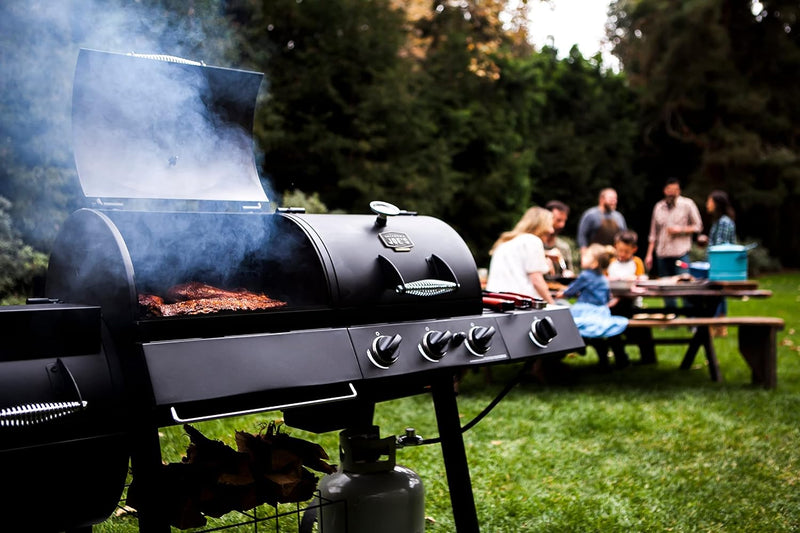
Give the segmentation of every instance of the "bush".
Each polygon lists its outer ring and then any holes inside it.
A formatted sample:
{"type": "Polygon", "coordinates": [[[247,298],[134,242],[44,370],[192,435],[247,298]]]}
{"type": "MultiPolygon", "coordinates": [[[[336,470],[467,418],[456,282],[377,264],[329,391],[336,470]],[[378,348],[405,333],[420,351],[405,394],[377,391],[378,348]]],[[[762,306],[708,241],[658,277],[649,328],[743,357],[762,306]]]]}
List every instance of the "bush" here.
{"type": "Polygon", "coordinates": [[[318,193],[307,194],[297,189],[284,191],[281,203],[282,207],[295,207],[304,208],[307,213],[323,214],[328,213],[328,208],[321,200],[318,193]]]}
{"type": "Polygon", "coordinates": [[[780,260],[776,257],[771,256],[769,251],[766,247],[762,246],[760,240],[752,241],[748,239],[748,244],[752,242],[758,245],[748,252],[748,277],[756,277],[763,274],[770,273],[779,272],[782,267],[780,260]]]}
{"type": "Polygon", "coordinates": [[[0,196],[0,300],[4,303],[19,303],[27,294],[31,296],[36,278],[44,276],[47,266],[48,260],[46,255],[25,244],[14,230],[8,213],[12,204],[6,199],[0,196]]]}

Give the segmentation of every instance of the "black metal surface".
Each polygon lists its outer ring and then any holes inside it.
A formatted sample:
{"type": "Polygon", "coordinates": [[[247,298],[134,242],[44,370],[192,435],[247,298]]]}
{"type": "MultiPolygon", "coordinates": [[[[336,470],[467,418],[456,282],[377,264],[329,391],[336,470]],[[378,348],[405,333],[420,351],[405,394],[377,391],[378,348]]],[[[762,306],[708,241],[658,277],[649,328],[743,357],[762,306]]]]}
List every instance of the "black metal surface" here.
{"type": "Polygon", "coordinates": [[[126,439],[120,388],[116,386],[109,360],[101,346],[101,317],[99,307],[53,304],[0,307],[0,329],[5,333],[4,344],[0,351],[0,468],[2,472],[0,508],[4,525],[11,531],[29,530],[31,516],[36,516],[36,527],[43,531],[69,529],[101,522],[112,512],[122,492],[127,471],[129,451],[126,439]]]}
{"type": "MultiPolygon", "coordinates": [[[[289,425],[319,432],[371,424],[375,403],[433,390],[458,530],[470,533],[478,528],[451,377],[461,368],[504,363],[560,353],[584,346],[565,306],[484,314],[476,264],[464,241],[447,223],[380,204],[375,215],[314,215],[266,212],[263,193],[252,194],[254,171],[249,134],[260,75],[82,50],[76,72],[74,113],[78,170],[86,195],[96,198],[95,208],[78,210],[65,221],[51,251],[45,296],[79,305],[88,325],[48,334],[49,361],[40,360],[29,335],[9,344],[0,361],[8,375],[24,375],[42,391],[51,385],[46,371],[62,357],[91,403],[89,409],[56,422],[80,438],[71,452],[97,482],[90,495],[115,493],[118,466],[130,456],[133,473],[141,488],[156,483],[161,460],[158,427],[270,410],[283,410],[289,425]],[[140,308],[139,294],[162,296],[175,284],[199,282],[228,290],[245,289],[286,303],[269,310],[158,318],[140,308]],[[204,146],[189,111],[172,106],[183,101],[206,104],[210,123],[223,133],[233,126],[248,133],[214,142],[229,178],[237,183],[232,194],[207,163],[215,154],[184,158],[181,146],[204,146]],[[150,67],[173,82],[200,81],[185,98],[123,86],[132,71],[145,84],[150,67]],[[114,413],[89,411],[97,399],[126,414],[125,445],[113,425],[114,413]],[[135,111],[147,93],[160,98],[152,110],[137,117],[135,111]],[[86,464],[91,453],[98,465],[110,464],[104,477],[86,464]],[[185,192],[176,184],[193,176],[198,180],[185,192]],[[181,200],[180,209],[163,209],[170,200],[181,200]]],[[[168,531],[146,489],[139,513],[141,531],[168,531]]],[[[37,440],[20,441],[18,448],[27,455],[39,445],[59,447],[59,438],[40,434],[37,440]]],[[[27,398],[25,390],[8,388],[7,398],[27,398]]],[[[63,471],[68,483],[79,474],[74,470],[63,471]]]]}

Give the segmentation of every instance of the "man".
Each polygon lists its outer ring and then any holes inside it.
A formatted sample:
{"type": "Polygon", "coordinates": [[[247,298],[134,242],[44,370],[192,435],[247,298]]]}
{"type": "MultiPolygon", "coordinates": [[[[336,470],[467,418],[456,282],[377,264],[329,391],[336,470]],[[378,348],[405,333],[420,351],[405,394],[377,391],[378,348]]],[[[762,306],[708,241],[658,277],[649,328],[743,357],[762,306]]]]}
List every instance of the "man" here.
{"type": "Polygon", "coordinates": [[[655,263],[657,275],[661,277],[680,274],[683,270],[678,266],[677,261],[688,263],[693,234],[701,232],[703,228],[702,220],[698,209],[694,201],[689,198],[681,196],[680,182],[675,177],[667,180],[663,190],[664,198],[655,204],[652,215],[645,264],[649,271],[654,265],[654,252],[656,259],[655,263]]]}
{"type": "Polygon", "coordinates": [[[574,274],[571,249],[570,244],[559,236],[566,224],[570,209],[565,203],[557,200],[551,200],[544,207],[553,213],[553,226],[554,232],[543,240],[544,247],[546,256],[552,261],[554,268],[554,277],[573,277],[574,274]]]}
{"type": "Polygon", "coordinates": [[[618,199],[617,192],[611,188],[606,188],[600,191],[598,198],[598,205],[587,210],[583,213],[579,222],[577,240],[582,253],[590,244],[597,243],[605,245],[613,245],[615,235],[620,231],[626,230],[627,226],[624,216],[616,210],[618,199]]]}

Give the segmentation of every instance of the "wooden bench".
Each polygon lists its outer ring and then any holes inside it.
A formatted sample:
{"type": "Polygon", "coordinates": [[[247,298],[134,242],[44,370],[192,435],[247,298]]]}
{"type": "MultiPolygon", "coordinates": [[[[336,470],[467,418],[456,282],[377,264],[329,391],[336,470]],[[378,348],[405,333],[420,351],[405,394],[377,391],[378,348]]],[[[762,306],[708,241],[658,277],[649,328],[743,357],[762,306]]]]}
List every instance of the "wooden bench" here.
{"type": "Polygon", "coordinates": [[[785,327],[784,320],[779,318],[746,316],[727,316],[725,317],[679,317],[666,320],[645,318],[630,320],[625,335],[627,344],[639,344],[643,362],[656,362],[654,344],[688,344],[688,348],[680,366],[684,370],[690,369],[700,346],[704,348],[712,381],[723,381],[709,328],[716,326],[739,327],[738,338],[739,350],[751,369],[752,383],[768,389],[773,388],[777,385],[777,332],[785,327]],[[652,329],[676,327],[697,328],[691,338],[653,338],[652,329]]]}

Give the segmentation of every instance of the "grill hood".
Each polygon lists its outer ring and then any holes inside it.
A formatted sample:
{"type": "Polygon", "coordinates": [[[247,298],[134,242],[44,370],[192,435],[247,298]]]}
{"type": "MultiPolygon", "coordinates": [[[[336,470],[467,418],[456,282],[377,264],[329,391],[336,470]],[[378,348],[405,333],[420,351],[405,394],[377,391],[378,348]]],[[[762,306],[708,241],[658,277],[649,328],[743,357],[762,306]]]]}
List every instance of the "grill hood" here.
{"type": "Polygon", "coordinates": [[[75,160],[84,195],[102,205],[124,205],[127,209],[144,204],[152,209],[153,201],[175,200],[209,202],[267,202],[255,165],[251,135],[256,98],[263,75],[259,73],[208,66],[167,56],[139,56],[110,53],[83,49],[79,53],[73,85],[73,131],[75,160]]]}
{"type": "Polygon", "coordinates": [[[136,325],[141,340],[220,335],[397,320],[457,316],[481,313],[481,290],[473,257],[460,236],[444,222],[431,217],[408,215],[387,204],[375,201],[372,215],[312,215],[272,212],[256,171],[251,133],[256,99],[262,74],[214,67],[165,56],[140,56],[81,50],[76,68],[73,93],[73,130],[77,171],[90,207],[73,213],[64,224],[52,250],[47,282],[47,296],[70,302],[101,305],[105,319],[118,328],[136,325]],[[227,290],[243,290],[266,295],[286,304],[266,312],[215,313],[211,316],[154,319],[139,308],[139,295],[164,296],[172,286],[194,281],[227,290]]]}

